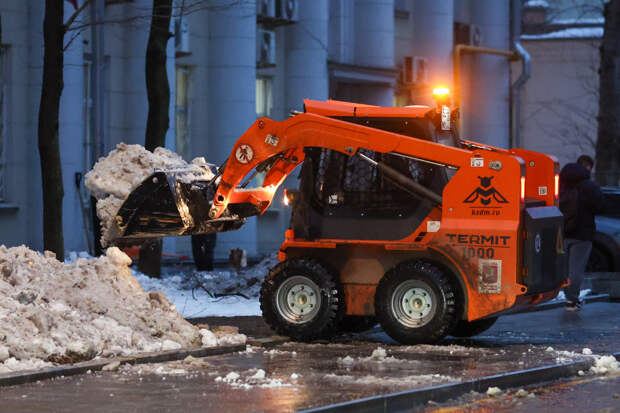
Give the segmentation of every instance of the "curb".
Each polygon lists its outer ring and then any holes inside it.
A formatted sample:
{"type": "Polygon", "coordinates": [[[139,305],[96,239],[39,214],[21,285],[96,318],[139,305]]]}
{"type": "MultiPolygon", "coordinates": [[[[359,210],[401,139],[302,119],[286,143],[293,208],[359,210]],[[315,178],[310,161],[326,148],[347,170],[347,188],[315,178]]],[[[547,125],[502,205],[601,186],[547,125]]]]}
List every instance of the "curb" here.
{"type": "Polygon", "coordinates": [[[36,371],[27,371],[4,374],[0,374],[0,387],[2,387],[32,383],[40,380],[44,380],[62,376],[67,377],[86,373],[88,370],[93,371],[100,371],[105,366],[117,361],[121,364],[142,364],[181,360],[186,358],[187,356],[202,357],[225,354],[246,350],[246,344],[240,345],[202,348],[184,349],[150,353],[146,353],[130,357],[119,357],[111,359],[81,362],[72,365],[55,367],[36,371]]]}
{"type": "MultiPolygon", "coordinates": [[[[413,411],[423,408],[428,401],[441,402],[457,398],[471,391],[483,393],[490,387],[494,386],[503,389],[525,386],[577,375],[579,370],[588,370],[593,364],[593,360],[579,360],[574,362],[541,367],[479,378],[463,382],[435,386],[407,391],[376,396],[301,411],[298,413],[331,412],[329,413],[361,412],[365,413],[407,411],[413,411]]],[[[616,359],[620,361],[620,353],[612,354],[616,359]]]]}

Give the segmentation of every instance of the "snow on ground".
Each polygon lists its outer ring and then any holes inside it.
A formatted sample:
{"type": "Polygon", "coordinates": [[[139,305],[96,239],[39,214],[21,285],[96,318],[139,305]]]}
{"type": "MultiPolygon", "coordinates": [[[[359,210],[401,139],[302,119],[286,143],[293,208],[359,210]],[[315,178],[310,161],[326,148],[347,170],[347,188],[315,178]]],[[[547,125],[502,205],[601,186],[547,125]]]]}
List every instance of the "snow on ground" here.
{"type": "MultiPolygon", "coordinates": [[[[227,384],[234,388],[239,388],[248,390],[254,387],[265,388],[270,388],[289,387],[293,384],[281,378],[275,377],[267,377],[266,372],[262,369],[249,369],[243,377],[240,373],[234,372],[230,372],[224,377],[219,376],[215,378],[215,382],[227,384]]],[[[295,382],[299,376],[299,375],[294,372],[289,379],[295,382]]]]}
{"type": "Polygon", "coordinates": [[[183,273],[173,271],[162,275],[161,279],[149,277],[132,269],[132,273],[146,291],[158,291],[164,294],[175,306],[184,318],[212,316],[252,316],[261,315],[259,299],[260,289],[263,279],[278,262],[276,254],[272,254],[253,266],[237,271],[233,269],[229,270],[203,271],[190,270],[183,273]],[[212,294],[233,294],[239,292],[250,298],[248,299],[236,295],[216,298],[210,296],[205,289],[212,294]]]}
{"type": "Polygon", "coordinates": [[[68,363],[95,358],[199,346],[245,342],[245,336],[237,334],[215,334],[207,330],[201,330],[185,321],[163,294],[156,292],[145,292],[130,272],[131,259],[117,248],[109,248],[104,256],[96,258],[76,258],[72,263],[61,263],[49,251],[42,255],[24,246],[9,248],[0,245],[0,373],[49,366],[53,363],[68,363]]]}
{"type": "Polygon", "coordinates": [[[101,242],[104,247],[113,239],[118,236],[114,218],[118,210],[133,189],[140,185],[143,181],[157,170],[175,171],[177,179],[183,182],[190,182],[194,180],[210,181],[214,176],[211,167],[202,157],[196,158],[189,164],[182,159],[179,155],[167,149],[158,147],[152,153],[140,145],[128,145],[120,142],[107,156],[99,159],[91,171],[86,174],[85,185],[93,196],[98,199],[97,206],[97,214],[101,221],[102,233],[101,242]]]}
{"type": "Polygon", "coordinates": [[[410,376],[398,377],[368,375],[364,376],[358,376],[343,374],[331,374],[331,373],[324,376],[326,380],[341,384],[368,385],[379,385],[389,387],[398,386],[398,387],[424,384],[429,386],[458,381],[455,378],[438,374],[422,374],[410,376]]]}

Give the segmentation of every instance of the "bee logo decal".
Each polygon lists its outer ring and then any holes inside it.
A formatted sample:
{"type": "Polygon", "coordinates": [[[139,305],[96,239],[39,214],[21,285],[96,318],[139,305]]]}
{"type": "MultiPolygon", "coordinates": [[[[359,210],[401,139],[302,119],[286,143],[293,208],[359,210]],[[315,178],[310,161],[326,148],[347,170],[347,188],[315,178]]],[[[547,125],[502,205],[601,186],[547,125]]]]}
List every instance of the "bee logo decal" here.
{"type": "Polygon", "coordinates": [[[486,177],[482,177],[478,176],[480,180],[480,186],[473,191],[463,202],[466,203],[473,203],[479,201],[483,205],[487,206],[493,201],[500,204],[508,203],[508,200],[498,191],[491,185],[491,181],[495,176],[486,177]]]}

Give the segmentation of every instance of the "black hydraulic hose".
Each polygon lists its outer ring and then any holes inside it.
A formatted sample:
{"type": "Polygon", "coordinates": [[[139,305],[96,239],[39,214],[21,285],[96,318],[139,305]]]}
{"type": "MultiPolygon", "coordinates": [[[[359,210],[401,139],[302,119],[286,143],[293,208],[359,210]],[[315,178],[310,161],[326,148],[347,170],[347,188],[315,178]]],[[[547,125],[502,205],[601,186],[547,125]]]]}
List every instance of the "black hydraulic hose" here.
{"type": "Polygon", "coordinates": [[[421,185],[384,163],[374,161],[374,160],[361,153],[357,154],[366,161],[372,164],[387,177],[392,180],[408,192],[423,199],[427,199],[437,206],[442,206],[442,196],[432,191],[421,185]]]}

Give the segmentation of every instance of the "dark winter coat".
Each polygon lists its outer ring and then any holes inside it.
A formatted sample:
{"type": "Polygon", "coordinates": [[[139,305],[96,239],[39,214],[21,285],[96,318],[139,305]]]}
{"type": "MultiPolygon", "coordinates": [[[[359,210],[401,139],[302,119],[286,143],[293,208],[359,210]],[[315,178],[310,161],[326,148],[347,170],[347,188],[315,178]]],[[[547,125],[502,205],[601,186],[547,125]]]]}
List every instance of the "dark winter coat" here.
{"type": "Polygon", "coordinates": [[[579,191],[579,203],[577,216],[578,224],[578,229],[572,233],[566,233],[564,237],[592,241],[596,230],[595,219],[595,214],[600,213],[603,208],[603,198],[600,189],[596,183],[590,179],[590,171],[583,166],[577,163],[569,163],[562,168],[560,175],[560,191],[577,186],[579,191]]]}

